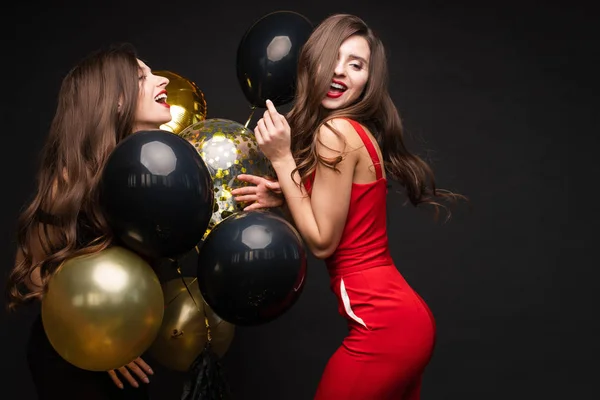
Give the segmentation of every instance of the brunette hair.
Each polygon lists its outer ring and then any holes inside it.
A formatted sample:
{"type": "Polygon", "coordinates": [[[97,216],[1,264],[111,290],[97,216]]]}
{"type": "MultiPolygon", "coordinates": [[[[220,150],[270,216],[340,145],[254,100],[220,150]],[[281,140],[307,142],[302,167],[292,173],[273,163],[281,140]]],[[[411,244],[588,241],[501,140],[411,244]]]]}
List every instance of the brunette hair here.
{"type": "Polygon", "coordinates": [[[434,206],[436,219],[440,208],[449,209],[437,201],[441,199],[455,200],[464,196],[437,188],[432,168],[422,159],[409,151],[405,145],[403,127],[399,113],[388,92],[388,68],[384,46],[381,41],[361,18],[353,15],[343,14],[336,14],[327,18],[316,27],[300,52],[297,74],[296,97],[294,105],[286,116],[292,132],[292,151],[297,163],[297,170],[303,182],[309,178],[319,163],[334,169],[342,159],[343,154],[333,160],[320,157],[317,150],[318,137],[317,132],[324,123],[333,131],[337,132],[327,121],[339,117],[352,119],[368,127],[376,139],[382,151],[384,167],[388,176],[402,185],[410,202],[414,205],[427,204],[434,206]],[[367,41],[370,49],[369,78],[362,94],[357,101],[345,108],[337,110],[328,110],[320,105],[330,87],[339,49],[343,42],[354,35],[359,35],[367,41]]]}
{"type": "Polygon", "coordinates": [[[37,189],[32,199],[21,212],[17,224],[17,250],[22,255],[9,276],[7,292],[9,310],[41,294],[50,276],[66,260],[75,256],[96,252],[107,248],[112,240],[108,226],[97,203],[97,186],[109,155],[118,143],[132,133],[139,92],[140,70],[135,50],[130,44],[118,44],[97,51],[87,56],[65,76],[59,91],[56,111],[42,152],[37,175],[37,189]],[[40,271],[43,287],[33,291],[26,289],[25,283],[37,267],[40,271]],[[86,232],[94,232],[88,243],[82,243],[79,231],[84,220],[86,232]],[[40,242],[43,254],[42,259],[33,260],[34,244],[40,242]],[[55,220],[51,223],[41,216],[49,214],[55,220]]]}

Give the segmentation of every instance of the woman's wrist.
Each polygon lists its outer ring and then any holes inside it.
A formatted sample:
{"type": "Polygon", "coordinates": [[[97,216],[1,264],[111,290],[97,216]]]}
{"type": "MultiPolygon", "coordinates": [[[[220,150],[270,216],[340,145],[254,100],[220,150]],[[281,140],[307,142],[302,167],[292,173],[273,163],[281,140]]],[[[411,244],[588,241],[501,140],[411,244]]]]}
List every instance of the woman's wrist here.
{"type": "Polygon", "coordinates": [[[295,164],[295,161],[291,152],[290,152],[278,157],[278,158],[271,160],[272,167],[277,171],[277,169],[290,164],[291,163],[295,164]]]}

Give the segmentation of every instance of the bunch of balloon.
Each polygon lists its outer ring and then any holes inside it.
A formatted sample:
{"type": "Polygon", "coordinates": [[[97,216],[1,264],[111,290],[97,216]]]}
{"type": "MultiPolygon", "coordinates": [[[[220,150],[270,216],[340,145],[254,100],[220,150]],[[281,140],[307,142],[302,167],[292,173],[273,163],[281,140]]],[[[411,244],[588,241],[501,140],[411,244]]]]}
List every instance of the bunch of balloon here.
{"type": "Polygon", "coordinates": [[[263,16],[247,29],[238,46],[236,62],[237,79],[244,95],[250,104],[252,112],[245,126],[249,123],[255,108],[266,108],[266,99],[271,100],[275,106],[283,105],[292,101],[295,96],[298,58],[302,47],[308,39],[313,29],[312,23],[304,16],[298,13],[289,11],[276,11],[263,16]]]}
{"type": "Polygon", "coordinates": [[[216,314],[225,321],[240,326],[254,326],[270,322],[287,312],[296,302],[302,293],[307,273],[307,253],[305,245],[296,229],[287,221],[273,212],[261,210],[238,212],[225,219],[210,232],[204,241],[198,255],[197,274],[200,290],[205,301],[216,314]]]}
{"type": "Polygon", "coordinates": [[[266,177],[275,178],[276,175],[269,161],[260,150],[253,133],[240,123],[226,119],[215,118],[204,120],[190,126],[178,135],[192,144],[206,164],[212,179],[214,199],[214,208],[206,231],[203,238],[219,223],[227,217],[242,210],[245,205],[237,202],[231,194],[232,188],[249,185],[248,183],[236,180],[238,174],[249,174],[266,177]]]}
{"type": "Polygon", "coordinates": [[[141,355],[155,340],[162,325],[164,314],[164,294],[156,274],[150,264],[158,259],[176,257],[193,249],[205,233],[212,214],[214,200],[211,176],[205,163],[191,144],[172,132],[160,130],[139,131],[118,144],[107,161],[99,183],[99,202],[114,237],[114,245],[100,252],[71,259],[64,263],[48,282],[48,292],[42,301],[42,320],[47,334],[54,348],[66,360],[83,369],[104,370],[119,368],[141,355]]]}
{"type": "Polygon", "coordinates": [[[206,118],[207,110],[207,106],[204,94],[194,82],[174,72],[165,70],[152,72],[156,75],[165,77],[170,80],[166,87],[168,94],[168,101],[172,118],[171,121],[160,126],[161,129],[172,132],[177,134],[189,126],[206,118]]]}

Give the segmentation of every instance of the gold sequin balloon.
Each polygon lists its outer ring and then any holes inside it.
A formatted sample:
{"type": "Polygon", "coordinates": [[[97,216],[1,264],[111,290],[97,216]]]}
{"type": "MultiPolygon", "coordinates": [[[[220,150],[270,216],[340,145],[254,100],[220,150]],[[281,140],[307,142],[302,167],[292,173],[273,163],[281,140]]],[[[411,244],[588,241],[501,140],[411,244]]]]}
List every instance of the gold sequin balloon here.
{"type": "Polygon", "coordinates": [[[225,321],[215,314],[205,302],[200,292],[198,283],[196,278],[186,277],[182,278],[176,278],[167,282],[162,285],[165,303],[164,317],[160,331],[148,352],[158,362],[171,369],[181,371],[188,371],[191,365],[204,348],[205,344],[210,339],[213,350],[220,358],[226,353],[234,337],[235,325],[225,321]]]}
{"type": "Polygon", "coordinates": [[[169,79],[169,83],[166,87],[168,94],[167,103],[171,106],[170,109],[172,120],[169,122],[160,126],[160,129],[172,132],[178,134],[187,127],[199,121],[205,120],[207,108],[205,98],[203,93],[194,82],[176,73],[169,71],[162,70],[160,71],[154,71],[153,74],[165,77],[169,79]]]}
{"type": "Polygon", "coordinates": [[[214,212],[204,237],[221,221],[234,213],[242,210],[245,205],[235,201],[230,191],[234,188],[250,185],[235,178],[240,174],[248,174],[272,178],[276,176],[270,162],[259,149],[254,133],[238,122],[217,118],[204,120],[190,126],[180,133],[180,136],[187,140],[194,146],[209,168],[213,181],[213,188],[215,196],[215,205],[214,212]]]}

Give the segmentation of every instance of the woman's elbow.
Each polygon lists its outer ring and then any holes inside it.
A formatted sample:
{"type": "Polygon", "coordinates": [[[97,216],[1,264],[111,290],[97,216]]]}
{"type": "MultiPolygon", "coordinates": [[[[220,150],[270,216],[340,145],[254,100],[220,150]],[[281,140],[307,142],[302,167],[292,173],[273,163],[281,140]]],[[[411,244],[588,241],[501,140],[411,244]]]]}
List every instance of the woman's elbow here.
{"type": "Polygon", "coordinates": [[[323,260],[327,259],[330,255],[330,254],[322,252],[318,252],[314,251],[311,253],[318,259],[323,260]]]}
{"type": "Polygon", "coordinates": [[[336,246],[324,246],[313,245],[309,246],[310,249],[312,254],[318,259],[322,259],[323,260],[328,258],[334,253],[336,246]]]}

